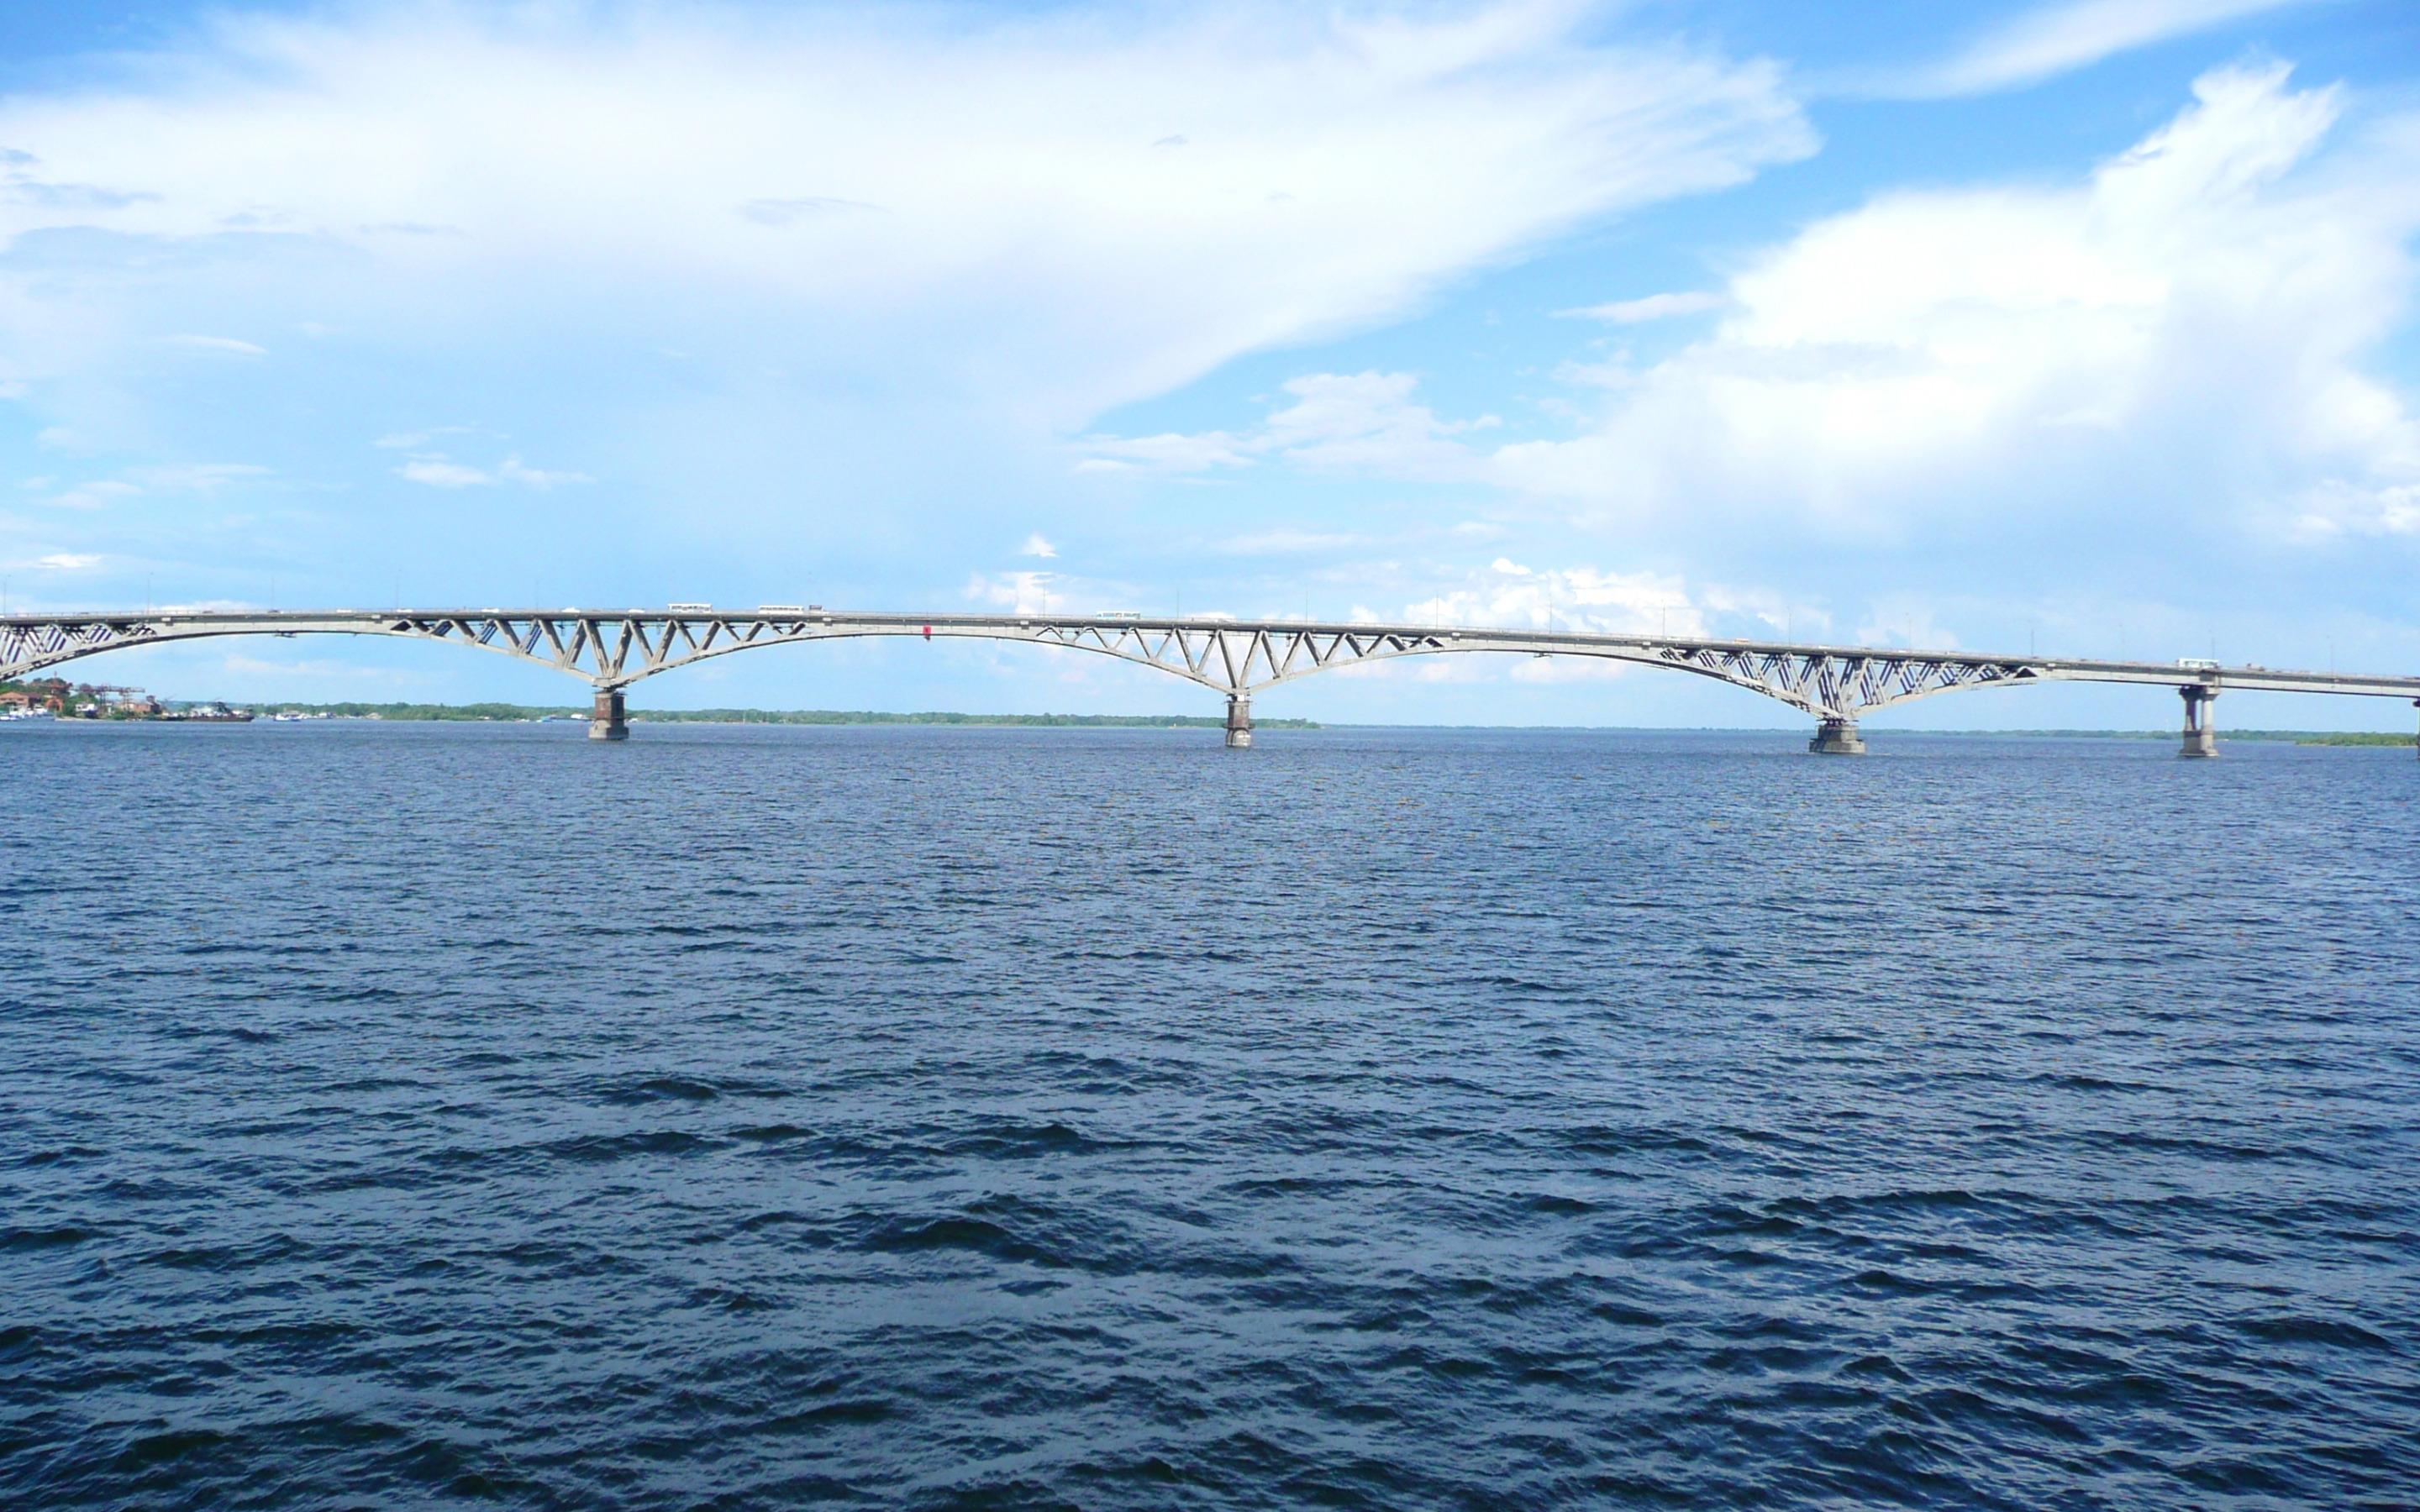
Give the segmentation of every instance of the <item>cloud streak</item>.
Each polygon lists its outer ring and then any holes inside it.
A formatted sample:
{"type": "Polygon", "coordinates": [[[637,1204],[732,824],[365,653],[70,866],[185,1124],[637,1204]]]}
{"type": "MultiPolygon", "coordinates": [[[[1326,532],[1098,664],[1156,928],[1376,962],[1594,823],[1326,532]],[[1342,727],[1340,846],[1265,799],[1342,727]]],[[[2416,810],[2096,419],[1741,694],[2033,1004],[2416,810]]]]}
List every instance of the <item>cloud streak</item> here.
{"type": "Polygon", "coordinates": [[[1639,299],[1556,312],[1559,317],[1596,319],[1617,324],[1634,324],[1706,313],[1724,308],[1725,297],[1709,291],[1657,294],[1639,299]]]}
{"type": "Polygon", "coordinates": [[[197,334],[179,334],[165,338],[170,345],[248,357],[262,357],[267,355],[267,349],[255,344],[234,338],[197,334]]]}
{"type": "Polygon", "coordinates": [[[1369,371],[1357,374],[1311,374],[1288,381],[1280,387],[1291,402],[1249,432],[1123,438],[1087,437],[1078,472],[1202,473],[1219,468],[1246,467],[1265,456],[1325,471],[1368,471],[1435,481],[1477,477],[1481,470],[1463,437],[1494,428],[1499,422],[1493,416],[1449,423],[1412,398],[1419,379],[1413,374],[1369,371]]]}
{"type": "Polygon", "coordinates": [[[1972,95],[2024,86],[2096,63],[2124,52],[2207,30],[2242,18],[2302,4],[2308,0],[2075,0],[2028,11],[1983,35],[1963,51],[1932,67],[1885,84],[1874,93],[1918,99],[1972,95]]]}
{"type": "Polygon", "coordinates": [[[416,484],[449,489],[492,486],[508,482],[543,491],[566,485],[594,483],[595,479],[580,472],[541,471],[525,466],[518,455],[508,455],[491,471],[458,463],[440,453],[417,455],[395,471],[397,475],[416,484]]]}
{"type": "MultiPolygon", "coordinates": [[[[0,332],[15,336],[30,378],[106,378],[125,359],[107,337],[189,331],[197,313],[253,316],[287,329],[298,307],[359,342],[404,350],[540,349],[597,334],[601,310],[662,345],[945,382],[1047,429],[1183,383],[1240,352],[1383,321],[1468,270],[1497,263],[1592,217],[1734,183],[1813,147],[1777,69],[1691,51],[1585,43],[1570,7],[1515,0],[1461,8],[1307,13],[1279,6],[1148,11],[1112,27],[1076,12],[970,24],[908,9],[761,14],[642,6],[614,11],[373,7],[313,19],[223,18],[192,51],[146,60],[146,85],[20,93],[0,103],[0,132],[59,180],[127,186],[113,203],[0,199],[0,235],[77,264],[73,301],[40,313],[0,270],[0,332]]],[[[184,337],[252,355],[251,343],[184,337]]]]}

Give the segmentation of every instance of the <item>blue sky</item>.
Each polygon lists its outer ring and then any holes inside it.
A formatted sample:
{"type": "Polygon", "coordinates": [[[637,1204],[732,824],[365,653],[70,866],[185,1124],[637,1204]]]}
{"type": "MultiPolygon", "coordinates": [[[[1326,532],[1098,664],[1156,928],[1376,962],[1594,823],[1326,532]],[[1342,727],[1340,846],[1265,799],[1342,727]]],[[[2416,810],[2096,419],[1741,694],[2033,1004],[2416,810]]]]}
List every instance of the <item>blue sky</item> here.
{"type": "MultiPolygon", "coordinates": [[[[11,608],[814,601],[886,609],[1008,606],[1562,625],[2409,671],[2420,667],[2420,358],[2412,303],[2420,193],[2420,12],[2366,0],[2095,0],[2042,6],[1688,3],[1377,6],[33,6],[8,1],[0,71],[0,566],[11,608]]],[[[641,686],[646,703],[1159,712],[1202,703],[1185,686],[1094,659],[987,646],[864,645],[740,656],[641,686]]],[[[1411,722],[1784,724],[1795,716],[1738,691],[1637,670],[1454,658],[1306,683],[1270,696],[1265,713],[1411,722]]],[[[88,663],[90,672],[192,697],[567,700],[576,684],[432,647],[301,640],[165,648],[88,663]]],[[[1958,727],[2170,723],[2172,701],[2143,690],[2041,689],[1916,704],[1902,722],[1958,727]]],[[[2226,723],[2406,727],[2408,707],[2237,696],[2226,723]]]]}

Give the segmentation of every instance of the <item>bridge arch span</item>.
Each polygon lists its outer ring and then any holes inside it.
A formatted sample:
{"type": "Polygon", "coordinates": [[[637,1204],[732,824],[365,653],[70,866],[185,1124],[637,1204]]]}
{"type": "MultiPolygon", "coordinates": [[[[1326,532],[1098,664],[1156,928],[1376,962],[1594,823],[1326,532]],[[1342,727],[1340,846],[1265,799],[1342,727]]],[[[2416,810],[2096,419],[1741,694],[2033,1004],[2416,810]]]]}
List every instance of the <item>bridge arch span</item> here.
{"type": "Polygon", "coordinates": [[[1533,630],[1126,616],[865,614],[784,605],[736,612],[689,605],[668,609],[299,610],[0,617],[0,680],[117,649],[222,636],[375,635],[468,645],[579,677],[593,686],[597,704],[592,735],[625,736],[624,697],[631,684],[701,660],[776,645],[876,637],[985,639],[1088,651],[1178,676],[1227,699],[1229,744],[1249,745],[1253,694],[1325,671],[1416,656],[1479,653],[1590,656],[1687,672],[1755,691],[1816,718],[1815,750],[1861,751],[1855,721],[1876,709],[1962,688],[2064,680],[2167,685],[2187,693],[2189,754],[2215,749],[2197,718],[2225,687],[2420,699],[2420,679],[2133,662],[1533,630]]]}

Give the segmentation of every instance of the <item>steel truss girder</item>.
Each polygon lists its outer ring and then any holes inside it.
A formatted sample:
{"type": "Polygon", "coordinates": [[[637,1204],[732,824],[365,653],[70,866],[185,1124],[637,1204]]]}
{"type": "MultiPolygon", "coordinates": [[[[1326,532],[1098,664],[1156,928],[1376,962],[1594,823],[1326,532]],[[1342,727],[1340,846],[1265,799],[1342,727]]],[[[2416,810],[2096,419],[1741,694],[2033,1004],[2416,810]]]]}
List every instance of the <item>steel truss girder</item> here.
{"type": "Polygon", "coordinates": [[[981,638],[1086,651],[1164,671],[1236,700],[1324,671],[1414,656],[1479,653],[1590,656],[1683,671],[1759,692],[1821,719],[1848,719],[1911,700],[1967,687],[2090,680],[2420,698],[2420,679],[1943,653],[1631,636],[1389,625],[1034,615],[919,616],[814,611],[488,610],[314,611],[26,616],[0,619],[0,678],[17,678],[48,666],[130,646],[223,635],[371,634],[467,645],[574,675],[607,692],[699,660],[764,646],[879,636],[981,638]]]}
{"type": "Polygon", "coordinates": [[[1700,645],[1665,648],[1658,664],[1696,672],[1761,692],[1818,717],[1856,718],[1870,711],[1937,693],[1987,685],[2042,680],[2049,671],[2022,660],[1953,659],[1918,654],[1730,648],[1700,645]]]}

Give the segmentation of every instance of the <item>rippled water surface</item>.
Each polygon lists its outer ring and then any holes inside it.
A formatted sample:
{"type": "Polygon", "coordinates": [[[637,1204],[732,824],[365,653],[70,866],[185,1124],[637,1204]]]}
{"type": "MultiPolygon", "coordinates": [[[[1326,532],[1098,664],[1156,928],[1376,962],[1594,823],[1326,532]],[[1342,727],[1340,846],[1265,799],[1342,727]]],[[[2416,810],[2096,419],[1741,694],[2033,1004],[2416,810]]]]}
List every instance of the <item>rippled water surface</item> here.
{"type": "Polygon", "coordinates": [[[0,1492],[12,1506],[2411,1506],[2420,1502],[2420,768],[2408,752],[2239,745],[2201,764],[2157,744],[1876,738],[1865,761],[1807,758],[1801,736],[1276,731],[1236,754],[1207,732],[643,727],[625,748],[543,727],[257,726],[0,730],[0,1492]]]}

